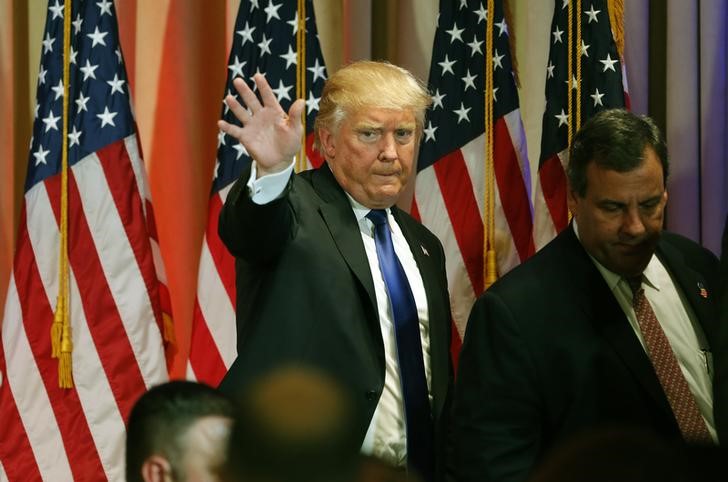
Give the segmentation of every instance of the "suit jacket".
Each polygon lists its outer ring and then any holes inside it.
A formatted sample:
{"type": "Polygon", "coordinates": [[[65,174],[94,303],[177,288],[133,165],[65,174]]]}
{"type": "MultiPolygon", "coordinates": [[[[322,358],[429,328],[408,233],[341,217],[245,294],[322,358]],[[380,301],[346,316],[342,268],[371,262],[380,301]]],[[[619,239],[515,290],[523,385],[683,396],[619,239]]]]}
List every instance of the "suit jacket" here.
{"type": "MultiPolygon", "coordinates": [[[[361,416],[357,431],[363,440],[384,386],[385,356],[372,277],[358,224],[348,199],[328,167],[324,165],[320,169],[293,175],[282,197],[265,205],[253,204],[245,186],[250,172],[245,172],[231,190],[220,216],[219,234],[231,253],[236,257],[238,357],[219,387],[224,391],[236,392],[262,373],[285,363],[300,363],[322,370],[340,381],[353,395],[361,416]]],[[[435,430],[436,472],[441,480],[444,471],[445,430],[452,382],[452,368],[449,352],[451,319],[443,250],[440,242],[433,234],[403,211],[393,207],[392,212],[410,246],[424,283],[429,310],[432,411],[435,430]]]]}
{"type": "Polygon", "coordinates": [[[719,433],[725,434],[723,445],[728,445],[728,216],[726,219],[722,241],[721,254],[720,283],[720,305],[718,339],[719,346],[713,350],[715,368],[714,391],[714,400],[716,423],[719,433]]]}
{"type": "MultiPolygon", "coordinates": [[[[670,407],[648,357],[606,282],[569,227],[528,261],[499,280],[477,300],[469,319],[460,358],[453,405],[454,447],[452,465],[460,481],[524,481],[539,459],[556,444],[577,432],[602,425],[637,426],[646,428],[667,439],[680,439],[680,433],[670,407]]],[[[656,253],[685,295],[712,346],[717,325],[717,312],[713,299],[717,293],[717,259],[709,251],[680,236],[663,232],[656,253]],[[709,298],[700,297],[699,285],[708,289],[709,298]]]]}

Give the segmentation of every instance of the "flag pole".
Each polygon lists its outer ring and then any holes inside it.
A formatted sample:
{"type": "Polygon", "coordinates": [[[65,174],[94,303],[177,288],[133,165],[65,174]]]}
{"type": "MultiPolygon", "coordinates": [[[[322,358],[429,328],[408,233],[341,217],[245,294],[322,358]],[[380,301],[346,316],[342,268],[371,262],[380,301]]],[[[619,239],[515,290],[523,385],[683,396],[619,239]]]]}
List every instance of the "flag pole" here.
{"type": "MultiPolygon", "coordinates": [[[[296,99],[305,98],[306,92],[306,54],[305,50],[306,40],[305,34],[306,30],[305,26],[306,22],[306,0],[298,0],[298,6],[297,10],[298,14],[297,47],[297,68],[296,99]]],[[[307,166],[306,159],[307,159],[306,152],[306,108],[302,113],[302,123],[303,129],[299,154],[297,162],[296,171],[299,172],[305,170],[307,166]]]]}
{"type": "MultiPolygon", "coordinates": [[[[581,125],[581,68],[582,64],[581,59],[583,53],[581,50],[582,39],[581,18],[581,11],[582,4],[581,0],[577,0],[576,8],[577,14],[575,19],[576,23],[576,44],[573,48],[577,51],[576,58],[576,90],[575,94],[576,104],[576,116],[572,132],[575,135],[581,125]]],[[[569,143],[570,148],[571,143],[569,143]]]]}

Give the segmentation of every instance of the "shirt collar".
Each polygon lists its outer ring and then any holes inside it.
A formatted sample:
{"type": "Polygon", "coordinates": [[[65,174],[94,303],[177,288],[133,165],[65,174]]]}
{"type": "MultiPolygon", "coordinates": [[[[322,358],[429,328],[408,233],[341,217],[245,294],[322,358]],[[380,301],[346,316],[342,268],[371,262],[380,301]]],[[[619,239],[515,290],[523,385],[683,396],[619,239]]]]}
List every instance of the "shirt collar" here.
{"type": "MultiPolygon", "coordinates": [[[[366,216],[372,209],[365,206],[357,201],[347,192],[345,192],[354,213],[358,223],[365,219],[368,222],[372,223],[366,216]]],[[[390,217],[391,213],[391,208],[384,209],[390,217]]]]}
{"type": "MultiPolygon", "coordinates": [[[[660,262],[654,253],[653,254],[647,266],[643,272],[643,282],[648,285],[659,291],[660,290],[658,273],[660,262]]],[[[591,254],[587,252],[590,258],[597,268],[607,283],[611,291],[614,291],[617,286],[624,278],[620,275],[611,271],[605,267],[595,258],[591,254]]],[[[581,242],[579,235],[577,222],[574,218],[572,222],[574,233],[581,244],[581,242]]]]}

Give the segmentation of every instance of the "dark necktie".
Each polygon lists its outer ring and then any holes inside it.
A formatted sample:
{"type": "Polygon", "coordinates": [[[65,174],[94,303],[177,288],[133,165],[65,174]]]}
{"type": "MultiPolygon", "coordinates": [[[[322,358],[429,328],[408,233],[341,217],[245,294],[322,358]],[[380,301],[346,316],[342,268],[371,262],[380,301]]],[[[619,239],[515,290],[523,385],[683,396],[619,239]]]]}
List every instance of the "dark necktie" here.
{"type": "Polygon", "coordinates": [[[685,378],[667,337],[646,297],[642,285],[642,276],[627,279],[633,294],[633,305],[638,323],[640,327],[649,357],[671,407],[683,438],[688,442],[704,444],[714,444],[692,393],[685,378]]]}
{"type": "Polygon", "coordinates": [[[433,479],[433,425],[428,397],[419,327],[419,319],[413,294],[403,268],[395,252],[385,210],[372,210],[366,215],[375,225],[375,244],[379,264],[385,283],[392,309],[405,410],[406,422],[408,468],[415,471],[423,480],[428,481],[433,479]]]}

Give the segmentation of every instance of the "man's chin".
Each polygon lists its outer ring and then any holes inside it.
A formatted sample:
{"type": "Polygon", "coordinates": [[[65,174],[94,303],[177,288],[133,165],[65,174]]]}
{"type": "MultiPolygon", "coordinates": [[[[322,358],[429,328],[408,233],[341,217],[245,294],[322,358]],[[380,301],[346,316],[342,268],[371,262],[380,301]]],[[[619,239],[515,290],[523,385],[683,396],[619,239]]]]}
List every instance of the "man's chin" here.
{"type": "Polygon", "coordinates": [[[390,206],[394,204],[398,201],[402,191],[401,185],[393,186],[386,186],[376,190],[376,192],[371,193],[370,198],[375,202],[383,205],[390,206]]]}

